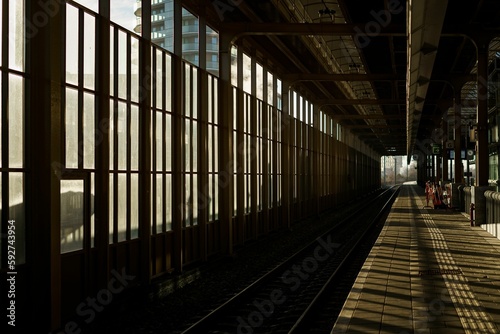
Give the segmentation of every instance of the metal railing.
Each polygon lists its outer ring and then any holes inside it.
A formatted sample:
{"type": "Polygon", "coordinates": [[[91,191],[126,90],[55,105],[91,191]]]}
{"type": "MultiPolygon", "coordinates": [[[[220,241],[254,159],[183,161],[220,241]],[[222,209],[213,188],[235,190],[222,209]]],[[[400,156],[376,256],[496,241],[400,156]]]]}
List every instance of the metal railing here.
{"type": "Polygon", "coordinates": [[[481,227],[499,239],[500,233],[500,192],[492,191],[487,190],[484,195],[486,199],[486,224],[482,224],[481,227]]]}
{"type": "Polygon", "coordinates": [[[469,214],[470,205],[472,202],[472,200],[471,187],[465,187],[464,186],[463,191],[465,202],[465,213],[469,214]]]}

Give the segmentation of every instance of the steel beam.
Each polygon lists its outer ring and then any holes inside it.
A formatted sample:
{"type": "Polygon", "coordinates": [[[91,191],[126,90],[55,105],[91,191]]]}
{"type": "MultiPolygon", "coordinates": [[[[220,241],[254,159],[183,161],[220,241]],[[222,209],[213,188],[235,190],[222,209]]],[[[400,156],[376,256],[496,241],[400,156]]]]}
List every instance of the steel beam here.
{"type": "Polygon", "coordinates": [[[321,106],[332,105],[406,105],[406,100],[384,99],[326,99],[324,100],[319,100],[313,101],[317,104],[321,106]]]}
{"type": "Polygon", "coordinates": [[[397,80],[401,81],[405,81],[406,79],[404,75],[397,75],[388,73],[372,74],[368,74],[352,73],[348,74],[340,73],[294,73],[282,76],[287,80],[292,81],[393,81],[397,80]]]}
{"type": "Polygon", "coordinates": [[[379,36],[397,36],[406,37],[406,29],[405,25],[391,24],[384,27],[380,27],[380,31],[375,34],[368,31],[365,23],[351,24],[321,23],[263,23],[245,22],[243,23],[235,22],[225,23],[221,24],[221,31],[234,34],[235,38],[247,35],[318,35],[341,36],[349,36],[353,35],[362,37],[366,39],[370,39],[379,36]]]}
{"type": "Polygon", "coordinates": [[[399,119],[403,120],[407,118],[406,117],[405,115],[393,115],[373,114],[369,114],[365,115],[361,114],[352,115],[345,114],[341,115],[330,115],[333,119],[340,120],[348,119],[350,120],[354,120],[381,119],[388,120],[393,119],[399,119]]]}
{"type": "Polygon", "coordinates": [[[406,129],[406,124],[397,125],[391,124],[392,125],[383,124],[364,124],[346,125],[342,124],[343,128],[354,129],[406,129]]]}

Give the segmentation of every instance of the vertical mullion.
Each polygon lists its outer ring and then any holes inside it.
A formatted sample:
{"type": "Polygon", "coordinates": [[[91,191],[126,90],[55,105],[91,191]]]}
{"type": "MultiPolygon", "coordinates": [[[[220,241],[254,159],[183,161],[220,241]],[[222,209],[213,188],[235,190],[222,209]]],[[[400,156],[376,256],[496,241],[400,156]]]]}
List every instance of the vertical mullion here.
{"type": "MultiPolygon", "coordinates": [[[[9,208],[9,199],[8,146],[8,119],[7,115],[9,94],[8,96],[8,53],[9,41],[8,37],[9,33],[8,29],[9,27],[8,15],[9,9],[9,1],[2,1],[2,37],[1,41],[2,45],[2,68],[1,77],[2,83],[1,87],[2,91],[1,107],[0,114],[2,127],[1,140],[1,163],[2,193],[1,202],[2,208],[9,208]]],[[[7,228],[8,212],[10,210],[4,209],[0,218],[2,235],[7,235],[7,228]]],[[[5,268],[7,265],[7,242],[2,242],[2,248],[1,252],[2,256],[0,260],[0,268],[5,268]]]]}
{"type": "Polygon", "coordinates": [[[152,234],[158,234],[157,227],[157,175],[161,172],[157,170],[157,140],[158,134],[156,129],[158,108],[157,103],[158,88],[156,84],[157,80],[157,49],[153,45],[152,50],[152,80],[154,81],[152,87],[153,87],[152,94],[152,107],[150,112],[151,116],[151,125],[150,127],[152,132],[151,135],[152,141],[151,146],[152,158],[151,175],[154,176],[151,186],[152,197],[152,201],[151,205],[154,213],[151,218],[152,224],[152,234]]]}
{"type": "Polygon", "coordinates": [[[190,213],[191,217],[190,222],[190,226],[194,226],[194,175],[195,171],[194,164],[194,151],[193,147],[196,143],[193,141],[194,133],[194,106],[195,108],[194,101],[194,79],[193,77],[194,73],[193,69],[194,65],[190,65],[190,81],[189,85],[190,89],[190,110],[189,125],[190,123],[189,130],[189,134],[191,146],[189,150],[190,150],[190,166],[191,166],[189,175],[190,179],[190,199],[191,197],[190,213]]]}
{"type": "Polygon", "coordinates": [[[131,172],[132,172],[131,167],[131,110],[131,37],[129,33],[127,33],[127,53],[126,57],[127,61],[126,74],[126,131],[127,144],[126,153],[127,158],[126,165],[126,205],[127,209],[126,220],[126,240],[130,240],[131,234],[130,232],[131,228],[131,172]]]}
{"type": "MultiPolygon", "coordinates": [[[[167,231],[167,190],[167,185],[166,181],[167,175],[166,167],[167,145],[172,141],[167,140],[166,121],[167,111],[166,104],[167,96],[166,92],[167,82],[166,83],[167,78],[164,74],[167,67],[166,60],[166,55],[162,50],[161,55],[162,71],[162,75],[161,79],[162,85],[161,84],[162,89],[160,93],[162,97],[161,99],[162,103],[161,107],[162,119],[162,132],[161,136],[162,144],[162,187],[162,211],[163,227],[163,231],[167,231]]],[[[172,124],[172,118],[170,115],[170,124],[172,124]]],[[[172,133],[171,128],[169,132],[170,136],[172,133]]],[[[166,263],[165,264],[165,268],[167,268],[166,263]]]]}
{"type": "Polygon", "coordinates": [[[84,52],[84,12],[82,9],[78,9],[78,46],[79,44],[78,51],[78,146],[78,155],[77,153],[78,161],[78,169],[83,169],[84,152],[83,129],[83,100],[84,64],[83,60],[84,52]]]}
{"type": "Polygon", "coordinates": [[[114,59],[113,63],[114,67],[113,75],[114,74],[113,82],[114,96],[114,109],[113,113],[114,119],[113,118],[114,128],[113,134],[114,136],[114,152],[113,156],[114,162],[113,164],[114,168],[113,179],[114,177],[113,186],[113,243],[118,243],[118,175],[119,171],[118,162],[118,111],[119,81],[119,30],[114,26],[114,39],[113,37],[114,45],[114,50],[113,55],[114,59]]]}

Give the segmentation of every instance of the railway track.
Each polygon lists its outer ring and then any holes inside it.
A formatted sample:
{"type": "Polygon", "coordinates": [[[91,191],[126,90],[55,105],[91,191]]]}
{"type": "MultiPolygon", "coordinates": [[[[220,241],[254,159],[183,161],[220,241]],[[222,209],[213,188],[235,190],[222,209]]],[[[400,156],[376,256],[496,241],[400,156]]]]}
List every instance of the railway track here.
{"type": "MultiPolygon", "coordinates": [[[[314,328],[325,327],[325,320],[321,318],[317,319],[314,315],[319,314],[325,304],[329,303],[328,295],[337,283],[337,290],[343,283],[338,278],[344,276],[357,276],[352,271],[365,259],[352,261],[361,245],[372,247],[371,243],[365,241],[373,226],[390,205],[398,191],[391,188],[364,205],[362,210],[357,210],[338,222],[328,231],[265,274],[234,296],[189,327],[182,333],[304,333],[314,328]]],[[[335,308],[341,302],[337,300],[326,307],[335,308]]],[[[350,287],[344,286],[343,289],[348,291],[350,287]]]]}

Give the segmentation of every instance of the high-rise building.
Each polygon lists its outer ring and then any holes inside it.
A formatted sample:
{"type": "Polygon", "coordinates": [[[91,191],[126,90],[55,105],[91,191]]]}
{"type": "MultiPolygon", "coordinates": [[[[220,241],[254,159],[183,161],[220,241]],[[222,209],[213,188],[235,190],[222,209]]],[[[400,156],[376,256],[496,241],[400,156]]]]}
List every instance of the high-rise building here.
{"type": "MultiPolygon", "coordinates": [[[[173,10],[173,4],[174,0],[151,0],[151,38],[153,43],[169,51],[173,52],[173,37],[174,33],[173,10]]],[[[198,18],[187,10],[183,8],[182,13],[182,58],[197,66],[200,66],[199,55],[199,29],[198,18]]],[[[218,55],[218,48],[219,40],[217,32],[207,27],[206,36],[206,69],[213,74],[218,75],[219,70],[218,55]]],[[[137,24],[134,30],[138,33],[141,33],[142,0],[137,0],[135,7],[135,14],[137,18],[137,24]]]]}

